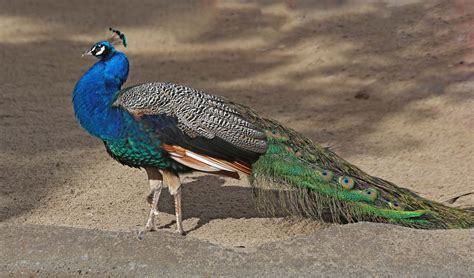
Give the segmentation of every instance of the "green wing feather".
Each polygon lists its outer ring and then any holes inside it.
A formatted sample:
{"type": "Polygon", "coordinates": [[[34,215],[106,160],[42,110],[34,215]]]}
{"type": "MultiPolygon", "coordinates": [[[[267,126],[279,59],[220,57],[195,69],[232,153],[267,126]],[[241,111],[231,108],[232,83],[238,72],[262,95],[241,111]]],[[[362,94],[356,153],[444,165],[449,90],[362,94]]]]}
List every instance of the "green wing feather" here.
{"type": "Polygon", "coordinates": [[[341,223],[361,221],[368,221],[392,223],[410,227],[429,229],[450,228],[466,228],[474,226],[474,214],[468,211],[448,207],[438,203],[427,200],[406,189],[379,178],[371,176],[337,156],[334,152],[315,143],[293,130],[287,128],[275,121],[261,118],[248,108],[234,104],[240,108],[242,114],[251,119],[261,128],[266,131],[268,143],[268,150],[252,166],[252,174],[251,181],[256,193],[258,207],[268,213],[277,213],[282,210],[307,217],[341,223]]]}

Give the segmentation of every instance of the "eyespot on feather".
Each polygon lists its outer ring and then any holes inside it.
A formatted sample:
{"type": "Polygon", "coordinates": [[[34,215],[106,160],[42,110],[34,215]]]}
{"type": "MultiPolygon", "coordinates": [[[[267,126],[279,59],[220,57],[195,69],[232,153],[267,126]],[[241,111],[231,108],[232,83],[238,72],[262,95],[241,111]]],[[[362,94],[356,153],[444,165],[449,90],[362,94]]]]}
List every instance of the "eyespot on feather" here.
{"type": "Polygon", "coordinates": [[[394,201],[393,202],[389,202],[389,207],[395,210],[403,210],[403,208],[398,202],[394,201]]]}
{"type": "Polygon", "coordinates": [[[364,190],[362,193],[368,197],[369,197],[370,200],[375,201],[377,199],[378,195],[378,191],[376,189],[372,188],[367,188],[369,189],[364,190]]]}
{"type": "Polygon", "coordinates": [[[353,178],[346,176],[340,176],[338,180],[340,185],[345,189],[347,189],[349,190],[354,188],[355,183],[353,178]]]}
{"type": "Polygon", "coordinates": [[[331,171],[327,170],[322,170],[320,173],[321,176],[324,181],[331,181],[333,177],[333,173],[331,171]]]}

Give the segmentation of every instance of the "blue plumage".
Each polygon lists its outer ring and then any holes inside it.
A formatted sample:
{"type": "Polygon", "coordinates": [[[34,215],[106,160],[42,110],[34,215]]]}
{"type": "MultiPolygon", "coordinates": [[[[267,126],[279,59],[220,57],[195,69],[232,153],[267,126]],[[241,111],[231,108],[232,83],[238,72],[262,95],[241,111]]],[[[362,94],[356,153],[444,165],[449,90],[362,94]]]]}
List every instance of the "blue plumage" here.
{"type": "Polygon", "coordinates": [[[122,84],[127,80],[129,69],[129,65],[127,57],[122,53],[117,51],[109,42],[103,41],[95,45],[103,45],[111,50],[107,57],[96,62],[81,78],[76,85],[73,94],[73,103],[76,116],[82,126],[93,135],[103,140],[111,140],[124,138],[126,128],[125,123],[131,120],[129,114],[120,109],[112,106],[114,100],[117,93],[121,88],[122,84]]]}
{"type": "Polygon", "coordinates": [[[156,134],[149,132],[148,128],[141,123],[136,121],[129,112],[112,105],[123,84],[127,80],[129,69],[129,63],[125,54],[116,50],[110,42],[102,41],[94,45],[89,52],[97,52],[93,55],[99,56],[100,60],[89,69],[76,84],[73,94],[73,103],[76,116],[82,126],[91,134],[103,140],[109,154],[121,163],[134,167],[143,167],[150,166],[164,168],[169,166],[168,158],[164,156],[160,144],[160,140],[156,134]]]}

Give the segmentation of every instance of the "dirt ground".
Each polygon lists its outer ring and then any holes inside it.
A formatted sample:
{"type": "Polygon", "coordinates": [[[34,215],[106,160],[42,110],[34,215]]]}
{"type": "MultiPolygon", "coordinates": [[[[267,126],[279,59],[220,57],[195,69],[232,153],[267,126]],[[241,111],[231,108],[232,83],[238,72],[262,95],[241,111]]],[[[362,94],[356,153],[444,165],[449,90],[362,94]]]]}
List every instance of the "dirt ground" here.
{"type": "MultiPolygon", "coordinates": [[[[71,93],[75,83],[94,61],[80,56],[93,43],[108,36],[107,29],[111,25],[127,34],[130,46],[125,50],[132,64],[128,85],[149,81],[169,81],[205,90],[253,107],[263,115],[277,119],[318,142],[333,146],[338,154],[368,172],[413,190],[425,197],[441,202],[460,196],[450,206],[469,208],[474,206],[474,124],[474,6],[471,1],[259,1],[135,1],[64,1],[0,0],[0,221],[9,224],[35,224],[115,231],[133,231],[145,224],[148,208],[144,200],[148,188],[145,172],[122,166],[109,158],[101,142],[87,134],[76,122],[71,103],[71,93]]],[[[207,241],[229,248],[253,250],[262,244],[314,233],[325,226],[308,220],[263,218],[256,212],[248,182],[196,174],[185,178],[183,195],[184,225],[188,238],[207,241]]],[[[167,194],[162,195],[159,222],[165,230],[174,231],[172,198],[167,194]]]]}

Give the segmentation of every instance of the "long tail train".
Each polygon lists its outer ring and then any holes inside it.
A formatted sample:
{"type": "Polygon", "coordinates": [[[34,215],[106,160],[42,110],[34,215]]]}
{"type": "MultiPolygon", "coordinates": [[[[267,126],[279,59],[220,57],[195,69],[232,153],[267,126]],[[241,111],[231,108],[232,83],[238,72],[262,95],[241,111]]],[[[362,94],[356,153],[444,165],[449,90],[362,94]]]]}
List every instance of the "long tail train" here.
{"type": "Polygon", "coordinates": [[[270,214],[283,209],[290,213],[321,220],[328,220],[339,223],[366,221],[390,223],[411,227],[425,229],[468,228],[474,226],[474,214],[465,210],[453,208],[425,199],[406,189],[379,178],[371,176],[342,159],[330,150],[320,146],[296,132],[283,126],[276,121],[259,119],[260,126],[266,130],[269,143],[269,148],[266,154],[260,157],[258,161],[253,164],[253,172],[251,180],[255,190],[258,208],[270,214]],[[269,190],[280,189],[278,194],[269,194],[269,190]]]}

